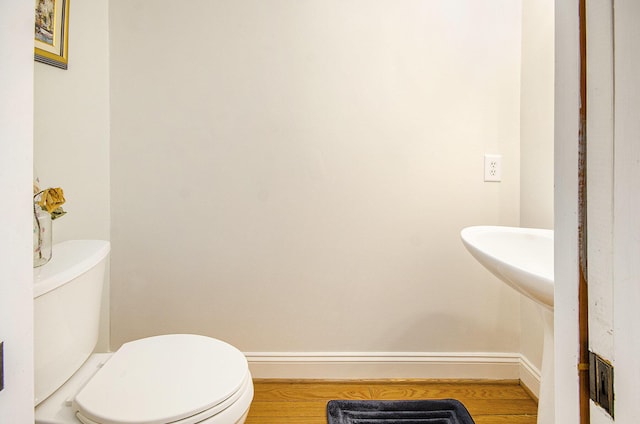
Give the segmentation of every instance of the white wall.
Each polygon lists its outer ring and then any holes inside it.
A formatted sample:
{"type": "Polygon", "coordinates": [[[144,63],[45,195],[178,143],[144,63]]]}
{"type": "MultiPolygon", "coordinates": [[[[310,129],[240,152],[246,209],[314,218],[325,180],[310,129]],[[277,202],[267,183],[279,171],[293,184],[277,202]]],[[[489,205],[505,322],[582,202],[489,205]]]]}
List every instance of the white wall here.
{"type": "Polygon", "coordinates": [[[464,226],[482,224],[518,225],[520,214],[520,4],[508,0],[474,1],[262,1],[216,2],[193,0],[185,3],[113,0],[110,4],[111,71],[112,348],[137,337],[170,332],[196,332],[225,339],[245,351],[262,352],[517,352],[519,348],[519,297],[483,269],[463,248],[458,233],[464,226]],[[503,183],[483,183],[483,153],[503,154],[503,183]]]}
{"type": "MultiPolygon", "coordinates": [[[[42,187],[63,187],[67,201],[64,208],[69,214],[53,222],[54,243],[72,239],[110,239],[109,123],[108,0],[88,2],[74,2],[70,5],[69,52],[69,69],[63,70],[40,63],[35,63],[34,87],[35,93],[34,128],[34,176],[38,176],[42,187]]],[[[108,295],[104,295],[102,331],[99,343],[101,349],[108,348],[108,295]]],[[[108,280],[105,290],[108,294],[108,280]]]]}
{"type": "Polygon", "coordinates": [[[0,192],[2,196],[2,224],[0,228],[0,299],[0,341],[4,341],[4,390],[0,392],[0,423],[33,423],[33,344],[32,235],[31,177],[33,138],[33,85],[33,35],[34,21],[33,2],[3,2],[0,6],[0,97],[0,192]]]}
{"type": "MultiPolygon", "coordinates": [[[[554,0],[522,1],[522,54],[521,77],[520,142],[521,153],[520,172],[521,181],[520,192],[520,226],[524,227],[553,229],[553,183],[554,102],[554,0]]],[[[543,324],[539,307],[529,299],[521,297],[520,313],[521,329],[521,353],[539,372],[542,364],[543,324]]]]}
{"type": "Polygon", "coordinates": [[[553,194],[554,176],[553,168],[554,158],[553,152],[554,110],[554,0],[523,1],[521,88],[520,134],[521,158],[521,197],[520,220],[522,226],[553,229],[554,198],[553,194]]]}

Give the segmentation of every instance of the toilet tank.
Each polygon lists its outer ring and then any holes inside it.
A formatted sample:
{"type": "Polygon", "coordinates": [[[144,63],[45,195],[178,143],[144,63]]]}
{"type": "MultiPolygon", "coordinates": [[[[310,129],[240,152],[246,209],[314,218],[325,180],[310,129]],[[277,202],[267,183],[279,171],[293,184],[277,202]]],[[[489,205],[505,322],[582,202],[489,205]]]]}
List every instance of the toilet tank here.
{"type": "Polygon", "coordinates": [[[54,245],[52,258],[47,264],[34,269],[34,362],[35,384],[35,405],[39,404],[56,390],[76,372],[94,350],[98,337],[101,300],[107,257],[110,250],[110,242],[100,240],[72,240],[54,245]]]}

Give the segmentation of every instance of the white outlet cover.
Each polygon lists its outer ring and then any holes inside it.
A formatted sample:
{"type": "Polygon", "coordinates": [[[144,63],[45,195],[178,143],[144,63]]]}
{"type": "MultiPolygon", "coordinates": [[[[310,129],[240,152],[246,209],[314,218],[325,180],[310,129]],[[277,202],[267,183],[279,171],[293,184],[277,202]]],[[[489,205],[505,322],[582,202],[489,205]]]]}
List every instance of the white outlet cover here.
{"type": "Polygon", "coordinates": [[[502,156],[495,154],[484,154],[484,181],[489,182],[501,182],[501,162],[502,156]]]}

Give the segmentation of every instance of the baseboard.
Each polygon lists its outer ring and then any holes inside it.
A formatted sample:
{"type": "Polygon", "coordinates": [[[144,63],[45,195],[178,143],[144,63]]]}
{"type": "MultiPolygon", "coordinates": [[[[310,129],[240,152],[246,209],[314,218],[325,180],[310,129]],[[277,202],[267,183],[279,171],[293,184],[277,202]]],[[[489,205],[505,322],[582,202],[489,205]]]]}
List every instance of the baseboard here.
{"type": "Polygon", "coordinates": [[[541,371],[536,367],[525,357],[521,355],[520,374],[519,378],[521,382],[528,390],[533,397],[539,398],[540,385],[541,377],[541,371]]]}
{"type": "Polygon", "coordinates": [[[521,355],[512,353],[449,353],[395,352],[391,353],[383,352],[350,353],[332,352],[311,353],[283,352],[246,352],[253,378],[321,379],[401,379],[405,378],[424,379],[512,379],[516,380],[520,378],[521,355]]]}
{"type": "Polygon", "coordinates": [[[253,378],[310,379],[334,379],[338,380],[363,379],[474,379],[519,380],[533,395],[538,396],[540,384],[540,371],[525,357],[518,353],[483,353],[473,352],[469,353],[379,352],[311,352],[245,352],[253,378]]]}

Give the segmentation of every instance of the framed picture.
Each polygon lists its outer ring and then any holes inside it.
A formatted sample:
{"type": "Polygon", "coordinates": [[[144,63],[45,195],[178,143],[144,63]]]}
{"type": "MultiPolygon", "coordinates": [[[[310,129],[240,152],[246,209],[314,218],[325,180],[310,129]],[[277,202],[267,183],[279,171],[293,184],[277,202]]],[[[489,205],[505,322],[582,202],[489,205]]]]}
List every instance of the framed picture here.
{"type": "Polygon", "coordinates": [[[68,62],[69,0],[35,0],[35,60],[41,62],[67,70],[68,62]]]}

